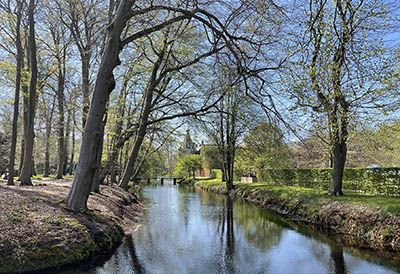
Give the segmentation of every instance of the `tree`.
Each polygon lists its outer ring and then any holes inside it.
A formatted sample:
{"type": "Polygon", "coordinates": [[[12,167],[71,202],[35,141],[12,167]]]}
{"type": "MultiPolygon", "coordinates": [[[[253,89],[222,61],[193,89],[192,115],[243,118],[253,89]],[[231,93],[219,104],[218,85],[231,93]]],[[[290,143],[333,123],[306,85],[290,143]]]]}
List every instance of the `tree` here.
{"type": "Polygon", "coordinates": [[[330,192],[333,195],[342,195],[342,179],[347,156],[349,132],[351,131],[352,121],[359,115],[368,115],[368,109],[382,109],[388,105],[387,96],[392,96],[393,89],[388,88],[378,75],[392,75],[391,52],[385,46],[384,42],[375,35],[388,27],[388,18],[384,4],[376,1],[360,0],[356,1],[344,0],[339,0],[331,2],[324,0],[310,0],[307,5],[309,9],[307,13],[308,18],[304,25],[307,31],[307,36],[299,51],[300,57],[295,61],[296,66],[292,71],[296,78],[293,90],[297,93],[298,105],[308,111],[317,119],[326,118],[327,122],[332,163],[332,180],[330,192]]]}
{"type": "Polygon", "coordinates": [[[50,141],[52,130],[54,114],[55,104],[55,96],[53,96],[53,99],[48,97],[42,96],[43,102],[42,101],[41,111],[43,114],[43,119],[45,123],[45,154],[44,169],[43,174],[46,178],[50,175],[50,141]],[[51,105],[47,103],[47,100],[52,101],[51,105]]]}
{"type": "Polygon", "coordinates": [[[222,163],[220,155],[220,153],[217,146],[212,144],[208,145],[202,145],[201,150],[201,154],[203,158],[204,164],[205,166],[211,170],[214,169],[218,169],[222,170],[222,163]]]}
{"type": "Polygon", "coordinates": [[[196,171],[199,171],[202,167],[202,159],[200,155],[184,155],[180,158],[179,158],[176,166],[174,171],[174,175],[176,176],[195,179],[195,175],[196,171]]]}
{"type": "MultiPolygon", "coordinates": [[[[207,58],[219,52],[224,47],[218,47],[212,44],[210,45],[210,49],[204,50],[193,47],[185,47],[185,42],[189,42],[187,36],[191,39],[198,39],[197,35],[193,31],[191,25],[185,25],[181,23],[175,30],[171,25],[161,37],[162,41],[159,50],[152,45],[157,43],[157,40],[152,42],[148,45],[152,50],[155,57],[149,79],[143,94],[144,101],[137,124],[134,145],[120,183],[122,187],[126,189],[128,185],[129,179],[132,175],[139,151],[149,126],[153,126],[161,122],[178,118],[203,114],[218,102],[219,98],[214,101],[210,100],[210,96],[198,94],[196,89],[180,91],[182,87],[191,83],[186,80],[182,80],[182,75],[186,75],[188,69],[194,66],[199,62],[207,60],[207,58]],[[191,99],[192,104],[186,103],[196,94],[198,99],[205,97],[203,101],[191,99]],[[172,104],[178,111],[172,112],[171,107],[172,104]]],[[[193,70],[189,70],[192,75],[193,70]]]]}
{"type": "Polygon", "coordinates": [[[48,86],[56,93],[58,116],[57,126],[58,158],[56,179],[62,179],[64,174],[67,157],[67,149],[66,142],[68,137],[64,130],[65,128],[65,103],[66,69],[67,56],[70,43],[71,42],[68,36],[67,28],[62,24],[55,24],[54,19],[57,15],[51,10],[47,10],[48,15],[45,19],[45,24],[49,33],[41,39],[41,43],[46,44],[46,49],[51,57],[52,61],[55,65],[53,73],[56,79],[48,86]]]}
{"type": "Polygon", "coordinates": [[[222,179],[226,184],[228,191],[234,188],[233,182],[234,178],[234,166],[236,154],[236,150],[240,139],[251,123],[249,117],[251,110],[251,104],[249,98],[247,98],[242,90],[242,83],[236,83],[237,76],[233,70],[226,65],[227,68],[223,67],[218,68],[217,73],[216,85],[219,93],[222,97],[215,109],[215,115],[209,115],[208,119],[201,120],[201,125],[209,138],[217,147],[222,164],[222,179]]]}
{"type": "Polygon", "coordinates": [[[258,174],[261,178],[263,169],[269,169],[274,168],[278,169],[287,168],[291,166],[288,146],[284,142],[282,133],[278,127],[272,124],[264,122],[262,122],[251,129],[244,139],[242,144],[238,149],[236,164],[238,170],[242,173],[241,176],[247,173],[258,174]]]}
{"type": "Polygon", "coordinates": [[[25,1],[16,1],[16,6],[15,13],[16,17],[15,30],[15,43],[16,51],[15,55],[16,61],[16,69],[14,105],[12,125],[12,132],[10,154],[10,158],[8,168],[9,176],[7,181],[7,185],[14,185],[15,165],[16,150],[18,129],[19,104],[20,94],[22,73],[24,53],[22,44],[21,31],[22,20],[25,1]]]}
{"type": "Polygon", "coordinates": [[[34,132],[35,110],[37,97],[36,92],[37,78],[38,72],[36,55],[35,26],[34,16],[35,12],[36,6],[35,0],[30,0],[28,8],[29,35],[30,71],[29,98],[26,113],[27,113],[26,120],[26,129],[24,133],[24,152],[23,163],[20,176],[21,185],[32,185],[31,179],[32,173],[33,168],[34,170],[33,160],[34,132]]]}
{"type": "MultiPolygon", "coordinates": [[[[248,55],[241,55],[241,47],[237,44],[241,43],[247,43],[252,40],[244,36],[236,36],[230,33],[228,27],[234,30],[237,30],[237,25],[228,25],[221,23],[218,17],[209,12],[204,9],[197,7],[197,2],[192,3],[188,1],[187,5],[170,6],[164,5],[153,5],[140,9],[136,7],[132,9],[134,5],[135,1],[131,0],[121,0],[117,9],[113,20],[108,29],[108,34],[97,76],[87,122],[84,130],[77,172],[71,189],[65,201],[68,206],[75,210],[85,209],[93,178],[98,168],[98,152],[102,143],[104,124],[104,118],[111,93],[115,87],[115,81],[114,70],[120,63],[119,54],[127,45],[138,39],[161,30],[177,22],[190,20],[197,21],[200,26],[208,31],[204,34],[209,38],[211,33],[215,36],[211,39],[206,41],[217,46],[224,46],[231,55],[233,60],[236,60],[239,70],[254,75],[255,72],[250,72],[241,59],[248,55]],[[154,20],[152,25],[132,34],[127,34],[126,38],[121,37],[129,20],[133,17],[148,15],[154,20]]],[[[236,14],[238,10],[234,9],[229,13],[236,14]]]]}
{"type": "Polygon", "coordinates": [[[400,162],[400,122],[395,122],[393,123],[386,123],[377,127],[372,127],[359,129],[353,132],[349,139],[349,166],[356,167],[366,167],[372,164],[378,164],[384,167],[397,167],[400,162]]]}
{"type": "Polygon", "coordinates": [[[85,127],[87,117],[89,110],[91,89],[90,91],[90,82],[91,62],[95,54],[100,53],[100,43],[104,34],[104,28],[108,21],[107,18],[107,13],[104,12],[108,1],[100,0],[89,0],[85,1],[71,0],[67,0],[63,1],[57,1],[59,17],[64,25],[67,26],[73,38],[75,45],[78,50],[81,64],[81,89],[83,98],[82,111],[82,127],[85,127]]]}

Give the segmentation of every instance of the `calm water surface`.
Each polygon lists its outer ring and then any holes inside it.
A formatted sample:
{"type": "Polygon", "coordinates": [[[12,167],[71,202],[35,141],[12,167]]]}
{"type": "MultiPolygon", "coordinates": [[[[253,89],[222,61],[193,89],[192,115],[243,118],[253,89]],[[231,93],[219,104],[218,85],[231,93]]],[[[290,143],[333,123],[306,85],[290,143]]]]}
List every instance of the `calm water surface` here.
{"type": "Polygon", "coordinates": [[[175,274],[186,273],[265,273],[280,274],[303,273],[307,274],[318,273],[342,273],[361,274],[400,273],[400,264],[386,262],[380,259],[378,254],[368,254],[355,250],[344,250],[341,246],[333,244],[320,235],[291,227],[282,219],[268,211],[240,201],[233,201],[221,195],[165,185],[156,187],[146,187],[143,194],[149,201],[143,220],[143,225],[129,239],[128,237],[112,257],[104,265],[87,270],[74,269],[56,273],[98,274],[119,273],[171,273],[175,274]]]}

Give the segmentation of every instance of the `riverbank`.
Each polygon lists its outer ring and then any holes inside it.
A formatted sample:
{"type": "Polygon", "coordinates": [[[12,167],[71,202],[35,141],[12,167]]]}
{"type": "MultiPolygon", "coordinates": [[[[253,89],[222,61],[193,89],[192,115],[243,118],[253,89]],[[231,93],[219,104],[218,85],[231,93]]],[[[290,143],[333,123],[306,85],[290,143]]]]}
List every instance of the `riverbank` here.
{"type": "Polygon", "coordinates": [[[7,186],[3,183],[0,184],[0,273],[35,271],[40,270],[59,267],[84,261],[95,255],[109,254],[119,246],[124,236],[137,228],[142,206],[134,195],[115,187],[101,186],[101,194],[94,194],[90,196],[88,203],[89,212],[72,212],[60,202],[66,196],[71,184],[71,180],[34,181],[35,187],[7,186]]]}
{"type": "MultiPolygon", "coordinates": [[[[342,197],[330,197],[324,191],[299,187],[277,186],[258,183],[249,184],[237,183],[230,194],[274,211],[292,220],[309,224],[323,231],[335,235],[336,240],[355,247],[400,252],[400,198],[353,194],[348,194],[342,197]]],[[[212,180],[197,181],[196,186],[206,190],[222,194],[227,194],[225,184],[217,179],[212,180]]]]}

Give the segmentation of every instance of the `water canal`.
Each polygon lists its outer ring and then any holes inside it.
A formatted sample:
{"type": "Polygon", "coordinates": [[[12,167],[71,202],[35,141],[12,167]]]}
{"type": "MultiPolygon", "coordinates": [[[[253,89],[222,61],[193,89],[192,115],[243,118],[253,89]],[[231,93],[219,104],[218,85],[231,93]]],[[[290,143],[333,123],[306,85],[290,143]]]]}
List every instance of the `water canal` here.
{"type": "Polygon", "coordinates": [[[266,210],[241,201],[233,201],[224,196],[198,190],[167,185],[163,186],[146,187],[143,194],[148,202],[142,225],[134,234],[123,243],[112,257],[102,265],[89,269],[75,268],[61,273],[87,274],[132,273],[207,273],[264,273],[281,274],[302,273],[306,274],[319,273],[355,273],[359,274],[400,273],[400,262],[379,259],[379,254],[344,248],[320,234],[299,228],[266,210]]]}

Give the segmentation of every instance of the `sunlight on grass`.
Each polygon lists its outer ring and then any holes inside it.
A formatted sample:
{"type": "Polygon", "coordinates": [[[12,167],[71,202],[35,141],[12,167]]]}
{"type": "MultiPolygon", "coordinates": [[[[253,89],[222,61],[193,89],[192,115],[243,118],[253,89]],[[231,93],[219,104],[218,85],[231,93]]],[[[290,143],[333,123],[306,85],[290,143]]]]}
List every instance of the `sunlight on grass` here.
{"type": "MultiPolygon", "coordinates": [[[[386,212],[398,215],[400,215],[400,197],[396,197],[372,195],[357,193],[346,193],[342,196],[338,197],[334,196],[329,196],[326,191],[321,190],[301,187],[291,186],[272,185],[260,182],[255,183],[235,183],[235,187],[240,190],[252,190],[266,195],[277,196],[288,198],[306,199],[309,201],[313,201],[317,202],[324,199],[328,199],[341,202],[366,206],[372,208],[379,208],[386,212]]],[[[226,186],[220,179],[211,179],[209,180],[202,180],[199,184],[207,189],[210,187],[221,188],[226,186]]]]}

